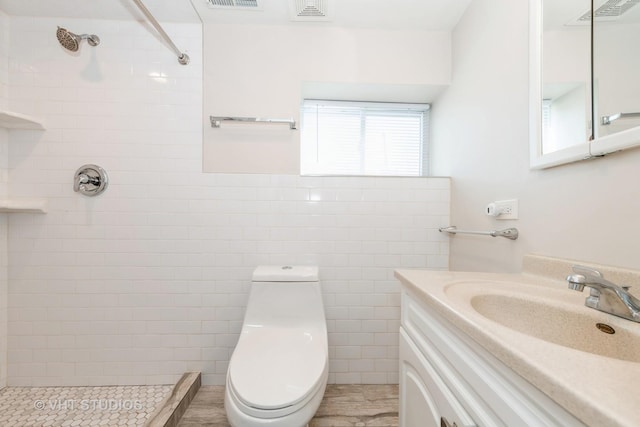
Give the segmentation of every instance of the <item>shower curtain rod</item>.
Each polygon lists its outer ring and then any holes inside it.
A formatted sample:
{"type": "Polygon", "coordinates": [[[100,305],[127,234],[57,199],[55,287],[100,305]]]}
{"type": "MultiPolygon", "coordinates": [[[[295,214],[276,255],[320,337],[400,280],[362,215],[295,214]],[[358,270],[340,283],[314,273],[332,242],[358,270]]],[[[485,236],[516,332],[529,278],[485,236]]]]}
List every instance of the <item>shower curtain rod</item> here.
{"type": "Polygon", "coordinates": [[[133,0],[136,4],[140,10],[147,18],[150,22],[169,45],[178,57],[178,62],[183,65],[187,65],[190,60],[189,56],[185,53],[181,52],[172,41],[171,39],[151,13],[144,5],[141,0],[133,0]]]}

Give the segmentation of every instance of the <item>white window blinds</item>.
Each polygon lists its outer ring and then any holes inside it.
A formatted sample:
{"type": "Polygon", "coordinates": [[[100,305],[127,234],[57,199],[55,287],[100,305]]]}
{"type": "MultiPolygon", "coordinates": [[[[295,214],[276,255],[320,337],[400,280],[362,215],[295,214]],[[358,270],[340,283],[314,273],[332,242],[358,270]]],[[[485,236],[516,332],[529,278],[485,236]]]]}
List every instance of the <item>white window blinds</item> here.
{"type": "Polygon", "coordinates": [[[387,176],[418,176],[427,175],[427,159],[428,120],[429,104],[407,104],[305,100],[302,107],[301,162],[301,174],[306,175],[364,175],[387,176]]]}

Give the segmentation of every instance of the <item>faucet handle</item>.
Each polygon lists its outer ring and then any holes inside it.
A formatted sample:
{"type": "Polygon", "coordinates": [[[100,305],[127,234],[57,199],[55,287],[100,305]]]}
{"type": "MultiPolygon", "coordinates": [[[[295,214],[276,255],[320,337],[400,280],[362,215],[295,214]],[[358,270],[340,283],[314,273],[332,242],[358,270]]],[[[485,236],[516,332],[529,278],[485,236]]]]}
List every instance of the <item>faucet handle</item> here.
{"type": "Polygon", "coordinates": [[[83,192],[84,190],[83,186],[90,181],[90,177],[84,173],[80,173],[75,176],[73,190],[76,192],[80,192],[82,187],[83,192]]]}

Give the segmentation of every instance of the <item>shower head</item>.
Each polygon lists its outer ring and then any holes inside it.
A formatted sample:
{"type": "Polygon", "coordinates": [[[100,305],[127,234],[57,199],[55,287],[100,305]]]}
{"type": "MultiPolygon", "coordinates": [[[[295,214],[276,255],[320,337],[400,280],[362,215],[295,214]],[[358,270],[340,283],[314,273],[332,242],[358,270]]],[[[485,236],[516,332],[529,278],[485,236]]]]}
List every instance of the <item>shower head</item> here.
{"type": "Polygon", "coordinates": [[[91,46],[97,46],[100,42],[99,36],[93,35],[84,34],[80,35],[77,35],[71,32],[64,28],[58,26],[56,34],[58,40],[62,46],[66,49],[70,51],[75,52],[79,50],[80,42],[85,39],[91,46]]]}

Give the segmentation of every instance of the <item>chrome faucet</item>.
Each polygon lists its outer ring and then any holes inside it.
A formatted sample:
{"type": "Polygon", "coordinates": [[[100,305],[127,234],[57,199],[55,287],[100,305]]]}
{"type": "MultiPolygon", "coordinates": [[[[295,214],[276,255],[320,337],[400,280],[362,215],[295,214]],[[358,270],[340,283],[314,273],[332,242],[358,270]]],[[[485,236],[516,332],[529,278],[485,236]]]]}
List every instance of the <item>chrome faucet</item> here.
{"type": "Polygon", "coordinates": [[[577,265],[572,266],[573,274],[569,275],[566,278],[570,290],[583,291],[585,286],[590,288],[590,294],[585,301],[585,305],[600,311],[640,323],[640,301],[628,292],[629,287],[625,286],[619,286],[611,282],[604,279],[602,274],[597,270],[588,267],[577,265]]]}

